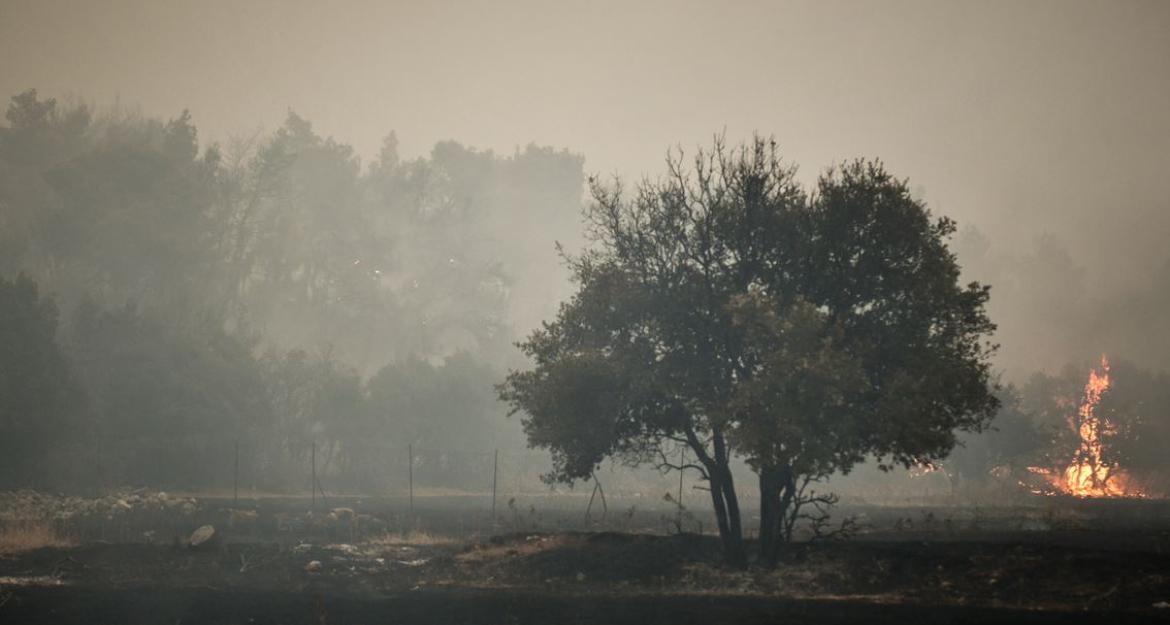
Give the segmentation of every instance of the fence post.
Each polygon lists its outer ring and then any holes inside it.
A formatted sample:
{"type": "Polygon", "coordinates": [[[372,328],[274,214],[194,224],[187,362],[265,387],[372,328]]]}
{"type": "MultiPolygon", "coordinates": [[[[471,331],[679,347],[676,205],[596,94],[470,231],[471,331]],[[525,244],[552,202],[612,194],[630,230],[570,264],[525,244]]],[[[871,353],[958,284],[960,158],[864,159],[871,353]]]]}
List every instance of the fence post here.
{"type": "Polygon", "coordinates": [[[493,471],[492,496],[492,516],[493,528],[495,527],[497,518],[496,513],[497,490],[498,474],[498,449],[494,450],[493,471]]]}
{"type": "Polygon", "coordinates": [[[681,534],[682,528],[681,522],[683,509],[683,477],[685,461],[685,448],[680,448],[680,454],[679,477],[679,482],[677,502],[677,517],[676,524],[681,534]]]}
{"type": "Polygon", "coordinates": [[[409,508],[412,519],[414,515],[413,494],[413,448],[412,443],[408,445],[408,471],[409,493],[409,508]]]}
{"type": "Polygon", "coordinates": [[[603,523],[607,516],[608,508],[603,488],[600,481],[596,476],[595,472],[591,472],[590,476],[594,483],[594,487],[585,514],[585,524],[591,520],[591,511],[592,505],[596,497],[600,494],[603,511],[601,521],[603,523]]]}
{"type": "Polygon", "coordinates": [[[239,442],[238,439],[235,443],[234,477],[233,484],[233,508],[238,507],[238,495],[239,461],[239,442]]]}

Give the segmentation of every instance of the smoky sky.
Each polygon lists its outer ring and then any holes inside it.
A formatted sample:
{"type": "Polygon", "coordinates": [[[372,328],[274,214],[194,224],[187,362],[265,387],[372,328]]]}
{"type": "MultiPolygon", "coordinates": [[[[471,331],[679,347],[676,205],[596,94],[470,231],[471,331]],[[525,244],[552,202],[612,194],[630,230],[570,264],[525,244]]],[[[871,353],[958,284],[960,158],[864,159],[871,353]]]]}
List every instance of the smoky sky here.
{"type": "Polygon", "coordinates": [[[773,135],[809,182],[828,164],[859,156],[880,157],[937,211],[956,218],[964,230],[956,246],[971,276],[993,282],[993,313],[1002,326],[1000,365],[1018,373],[1109,350],[1151,365],[1170,367],[1170,326],[1161,313],[1169,303],[1170,226],[1170,3],[1152,2],[608,2],[485,1],[481,2],[172,2],[0,0],[0,90],[6,97],[33,86],[45,95],[140,109],[146,114],[170,116],[189,108],[205,143],[275,127],[290,108],[370,159],[389,130],[396,130],[404,156],[423,155],[445,138],[505,153],[532,142],[582,153],[587,171],[633,178],[659,172],[668,146],[694,147],[722,131],[733,142],[756,132],[773,135]]]}

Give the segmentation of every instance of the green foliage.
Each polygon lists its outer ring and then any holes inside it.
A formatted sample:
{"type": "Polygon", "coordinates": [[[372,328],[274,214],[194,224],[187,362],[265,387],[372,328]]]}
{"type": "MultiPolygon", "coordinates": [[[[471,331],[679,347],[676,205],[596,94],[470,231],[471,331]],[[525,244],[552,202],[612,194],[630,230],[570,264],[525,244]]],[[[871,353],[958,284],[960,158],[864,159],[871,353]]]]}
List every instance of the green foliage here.
{"type": "Polygon", "coordinates": [[[513,443],[503,432],[502,410],[494,400],[492,385],[497,375],[497,370],[467,353],[456,353],[436,366],[415,357],[384,367],[367,382],[370,409],[379,423],[379,438],[401,447],[409,443],[420,449],[446,449],[452,451],[482,450],[513,443]]]}
{"type": "Polygon", "coordinates": [[[314,355],[299,349],[280,355],[270,354],[260,362],[274,419],[272,427],[265,430],[266,442],[259,447],[264,450],[264,474],[277,479],[281,476],[303,474],[304,467],[311,463],[312,445],[317,444],[322,460],[320,466],[323,474],[333,468],[342,478],[342,482],[362,486],[369,484],[371,463],[376,458],[361,441],[374,440],[379,433],[372,422],[361,377],[352,369],[334,359],[330,353],[314,355]]]}
{"type": "Polygon", "coordinates": [[[1107,461],[1114,461],[1146,482],[1162,481],[1150,490],[1165,492],[1170,481],[1165,476],[1167,457],[1165,442],[1170,440],[1170,374],[1148,370],[1119,358],[1111,363],[1112,387],[1103,395],[1097,413],[1111,424],[1103,452],[1107,461]]]}
{"type": "Polygon", "coordinates": [[[263,328],[265,341],[281,349],[327,347],[365,373],[415,353],[428,359],[471,350],[499,363],[511,357],[512,322],[536,323],[533,311],[563,280],[557,271],[530,261],[541,254],[552,260],[554,238],[575,239],[583,176],[580,156],[532,146],[507,158],[444,141],[428,157],[403,161],[391,136],[378,160],[365,169],[350,146],[317,134],[309,121],[292,112],[273,134],[201,148],[191,116],[186,111],[167,121],[115,112],[94,115],[84,106],[60,104],[31,90],[13,98],[0,131],[0,273],[23,272],[60,295],[65,311],[87,296],[109,309],[133,300],[169,322],[188,323],[188,316],[209,315],[222,319],[228,328],[263,328]]]}
{"type": "Polygon", "coordinates": [[[802,226],[807,229],[801,238],[811,243],[794,263],[796,279],[787,281],[807,300],[823,309],[842,335],[841,343],[862,362],[867,381],[858,400],[869,416],[858,440],[868,452],[907,466],[941,458],[954,447],[956,430],[977,430],[987,423],[998,406],[991,387],[989,358],[994,348],[986,339],[995,328],[984,312],[990,288],[976,283],[960,285],[958,263],[946,244],[956,227],[948,218],[934,218],[922,203],[911,196],[906,182],[891,177],[878,162],[854,161],[821,177],[802,226]]]}
{"type": "MultiPolygon", "coordinates": [[[[1102,463],[1121,467],[1138,481],[1139,485],[1153,492],[1164,492],[1168,485],[1165,476],[1166,456],[1164,443],[1170,433],[1170,374],[1149,370],[1122,359],[1110,361],[1110,387],[1102,396],[1094,414],[1103,422],[1099,431],[1102,463]]],[[[1081,443],[1080,435],[1074,427],[1076,414],[1083,399],[1087,375],[1093,362],[1068,363],[1057,375],[1038,373],[1032,376],[1022,390],[1022,401],[1034,415],[1043,440],[1035,464],[1062,470],[1074,458],[1081,443]]]]}
{"type": "Polygon", "coordinates": [[[147,476],[161,486],[203,485],[223,477],[211,468],[231,465],[235,442],[253,447],[259,431],[271,427],[272,412],[263,390],[263,379],[248,345],[210,324],[192,327],[170,327],[130,305],[113,311],[101,310],[91,303],[82,302],[75,319],[71,344],[80,376],[93,403],[92,444],[102,450],[104,472],[96,470],[91,477],[103,479],[107,485],[133,483],[147,476]]]}
{"type": "Polygon", "coordinates": [[[36,283],[22,274],[13,281],[0,277],[0,433],[0,488],[44,483],[45,460],[48,449],[58,440],[69,437],[68,425],[71,414],[81,406],[79,393],[66,359],[56,342],[57,310],[53,299],[39,295],[36,283]]]}
{"type": "Polygon", "coordinates": [[[943,463],[943,467],[955,486],[967,484],[986,484],[995,474],[1017,480],[1026,478],[1027,467],[1044,465],[1044,454],[1048,451],[1052,433],[1040,425],[1035,410],[1026,405],[1022,392],[1014,386],[1001,387],[997,395],[1000,407],[990,425],[982,431],[969,433],[962,437],[959,445],[943,463]]]}
{"type": "MultiPolygon", "coordinates": [[[[292,112],[274,133],[202,147],[192,117],[185,111],[167,121],[116,110],[100,112],[42,97],[31,89],[12,98],[0,131],[0,277],[24,272],[73,312],[65,348],[90,399],[59,411],[47,386],[32,385],[38,363],[17,364],[24,389],[40,389],[46,408],[5,413],[18,431],[64,442],[68,430],[91,444],[51,450],[55,457],[76,465],[71,481],[106,485],[142,481],[188,485],[222,483],[237,441],[244,449],[245,472],[288,487],[287,477],[304,473],[310,446],[317,441],[323,467],[340,481],[369,483],[375,467],[385,467],[385,449],[411,441],[437,448],[490,448],[489,441],[516,442],[491,422],[499,416],[492,387],[497,366],[512,358],[513,321],[535,322],[546,293],[564,282],[556,270],[532,261],[537,250],[552,259],[555,237],[574,238],[583,180],[580,156],[533,146],[506,156],[441,142],[426,158],[400,159],[392,134],[377,161],[365,167],[350,146],[316,133],[309,121],[292,112]],[[396,363],[368,382],[364,379],[388,362],[396,363]]],[[[45,450],[28,445],[5,457],[27,478],[45,450]]],[[[28,341],[36,336],[15,321],[0,331],[28,341]]],[[[0,401],[29,402],[23,390],[0,401]]]]}
{"type": "Polygon", "coordinates": [[[906,465],[944,457],[955,445],[955,430],[979,430],[997,408],[987,363],[993,348],[985,339],[995,327],[983,312],[989,289],[979,284],[959,285],[959,268],[946,243],[955,225],[945,218],[937,219],[877,162],[857,161],[829,171],[809,194],[795,182],[794,169],[781,161],[775,143],[760,138],[731,150],[719,142],[697,156],[691,169],[671,157],[666,178],[642,183],[628,200],[620,185],[592,184],[594,203],[588,213],[593,250],[569,261],[580,289],[552,320],[520,346],[536,362],[534,370],[510,374],[500,396],[524,415],[530,442],[553,451],[556,479],[580,479],[608,454],[634,462],[665,455],[665,446],[686,442],[699,460],[696,467],[711,482],[713,502],[731,558],[739,538],[737,501],[728,465],[731,454],[741,454],[760,475],[765,510],[762,537],[780,526],[767,509],[785,510],[798,496],[798,478],[848,470],[867,455],[906,465]]]}
{"type": "MultiPolygon", "coordinates": [[[[594,185],[593,234],[601,248],[572,262],[580,288],[555,319],[522,345],[538,366],[532,371],[514,373],[502,389],[504,398],[527,413],[529,431],[544,431],[543,421],[571,422],[557,410],[588,415],[616,440],[587,447],[593,456],[620,448],[619,441],[648,432],[667,435],[689,428],[773,428],[790,450],[806,435],[774,421],[783,414],[802,413],[802,422],[817,428],[827,421],[842,429],[817,434],[843,437],[808,460],[818,473],[848,468],[865,454],[885,455],[902,464],[929,461],[950,451],[956,430],[981,428],[995,408],[987,361],[992,346],[982,341],[993,328],[982,311],[989,290],[981,285],[958,286],[958,267],[944,243],[954,224],[934,218],[876,163],[854,162],[821,178],[815,194],[804,195],[769,143],[758,140],[739,151],[728,152],[721,146],[697,159],[692,181],[676,162],[667,181],[645,183],[630,203],[622,199],[620,189],[594,185]],[[647,428],[608,426],[624,417],[647,428]],[[591,375],[575,375],[561,370],[586,369],[591,375]]],[[[794,458],[742,449],[758,466],[794,458]]],[[[580,477],[587,461],[562,477],[580,477]]],[[[739,438],[758,444],[758,430],[739,438]]],[[[555,437],[539,438],[556,446],[555,437]]]]}
{"type": "Polygon", "coordinates": [[[861,360],[843,348],[841,332],[829,329],[828,315],[807,302],[800,300],[786,308],[781,308],[758,290],[754,289],[732,301],[733,322],[746,330],[745,345],[749,358],[757,363],[752,376],[737,386],[729,404],[729,412],[736,417],[729,439],[754,469],[789,465],[797,475],[823,476],[861,461],[868,449],[857,443],[872,416],[858,400],[869,388],[861,360]]]}

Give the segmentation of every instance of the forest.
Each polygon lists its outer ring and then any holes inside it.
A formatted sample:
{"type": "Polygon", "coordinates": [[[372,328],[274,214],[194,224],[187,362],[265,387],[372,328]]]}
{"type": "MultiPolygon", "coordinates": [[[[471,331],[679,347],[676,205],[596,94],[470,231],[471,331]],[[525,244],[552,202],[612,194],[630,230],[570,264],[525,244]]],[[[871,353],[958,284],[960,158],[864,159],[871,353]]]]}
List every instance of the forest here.
{"type": "Polygon", "coordinates": [[[1161,0],[974,2],[951,0],[748,0],[444,1],[0,0],[0,623],[311,625],[376,623],[461,625],[803,623],[1170,623],[1170,175],[1170,4],[1161,0]]]}
{"type": "Polygon", "coordinates": [[[300,487],[312,442],[340,486],[365,487],[370,465],[392,448],[467,451],[523,448],[522,433],[495,401],[493,387],[517,358],[511,346],[519,323],[536,323],[560,286],[554,234],[575,241],[583,187],[582,158],[567,151],[531,146],[507,156],[477,151],[453,142],[437,143],[429,157],[400,161],[391,132],[376,161],[363,164],[349,146],[315,134],[310,122],[291,112],[279,129],[221,145],[201,145],[191,116],[185,111],[169,119],[63,104],[30,90],[12,97],[0,135],[0,365],[6,392],[0,393],[1,461],[4,486],[100,488],[130,484],[198,488],[242,445],[245,470],[260,488],[300,487]]]}
{"type": "MultiPolygon", "coordinates": [[[[167,119],[45,98],[30,89],[11,98],[0,135],[0,312],[5,392],[0,397],[2,479],[9,485],[90,490],[137,484],[171,488],[224,487],[223,471],[242,447],[242,470],[254,489],[305,490],[307,455],[317,452],[333,486],[358,492],[381,489],[389,455],[410,445],[448,469],[432,474],[449,485],[464,485],[479,469],[460,467],[455,454],[523,449],[528,441],[495,392],[508,370],[522,368],[526,359],[511,344],[553,313],[571,283],[563,246],[581,247],[587,178],[581,155],[532,145],[506,156],[442,141],[425,158],[399,159],[394,132],[387,135],[377,159],[366,164],[344,143],[315,134],[310,122],[291,112],[275,131],[203,146],[189,112],[167,119]]],[[[988,429],[964,435],[950,457],[937,462],[954,488],[980,489],[1025,481],[1030,467],[1058,467],[1076,454],[1081,439],[1067,421],[1092,361],[1079,361],[1057,372],[998,379],[998,412],[988,429]]],[[[1106,461],[1124,464],[1153,490],[1165,489],[1165,458],[1157,442],[1170,435],[1167,374],[1128,362],[1123,355],[1113,364],[1117,383],[1100,408],[1111,426],[1103,436],[1106,461]]],[[[968,227],[957,238],[958,253],[989,273],[986,237],[968,227]]],[[[1067,270],[1067,256],[1040,276],[1067,270]]]]}

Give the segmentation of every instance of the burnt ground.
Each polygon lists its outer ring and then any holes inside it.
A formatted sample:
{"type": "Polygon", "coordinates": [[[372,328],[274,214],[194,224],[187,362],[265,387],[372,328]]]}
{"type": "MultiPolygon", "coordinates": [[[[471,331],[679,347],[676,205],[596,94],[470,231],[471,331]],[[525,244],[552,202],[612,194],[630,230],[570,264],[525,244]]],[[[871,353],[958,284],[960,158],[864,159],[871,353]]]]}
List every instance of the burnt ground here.
{"type": "Polygon", "coordinates": [[[517,532],[482,538],[448,539],[427,535],[395,539],[375,537],[342,542],[336,534],[305,530],[296,538],[263,531],[220,530],[220,540],[198,549],[161,540],[157,543],[88,541],[76,548],[35,550],[0,557],[0,623],[644,623],[803,622],[810,623],[1021,622],[1169,622],[1170,582],[1170,529],[1160,522],[1018,529],[957,527],[921,523],[909,531],[901,521],[847,540],[795,545],[779,568],[731,569],[721,565],[717,540],[713,536],[606,532],[517,532]]]}

